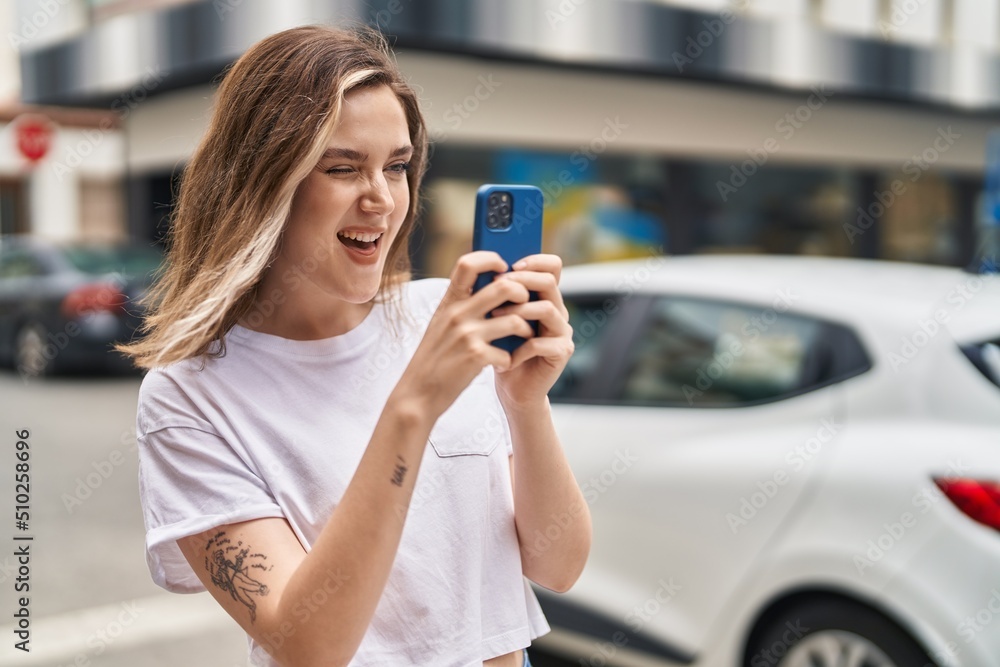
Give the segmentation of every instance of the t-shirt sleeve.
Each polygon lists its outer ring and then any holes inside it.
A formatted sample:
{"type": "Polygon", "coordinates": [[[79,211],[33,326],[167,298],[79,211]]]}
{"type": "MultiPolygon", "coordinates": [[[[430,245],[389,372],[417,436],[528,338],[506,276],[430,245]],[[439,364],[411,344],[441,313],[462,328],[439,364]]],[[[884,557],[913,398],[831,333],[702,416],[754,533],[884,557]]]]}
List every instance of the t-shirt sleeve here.
{"type": "Polygon", "coordinates": [[[137,433],[139,468],[139,489],[146,531],[146,560],[154,583],[170,591],[184,593],[200,592],[206,590],[178,548],[176,540],[221,525],[258,518],[285,516],[267,485],[211,426],[186,407],[175,386],[161,380],[147,383],[145,379],[140,393],[137,415],[137,433]]]}

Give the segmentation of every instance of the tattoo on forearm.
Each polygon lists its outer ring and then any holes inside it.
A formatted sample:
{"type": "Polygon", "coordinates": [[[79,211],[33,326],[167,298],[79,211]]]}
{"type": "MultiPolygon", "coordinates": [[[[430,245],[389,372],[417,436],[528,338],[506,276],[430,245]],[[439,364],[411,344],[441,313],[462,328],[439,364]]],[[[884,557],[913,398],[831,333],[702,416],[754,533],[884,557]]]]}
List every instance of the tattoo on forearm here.
{"type": "Polygon", "coordinates": [[[392,483],[398,486],[402,486],[403,480],[408,467],[404,465],[405,461],[401,456],[397,455],[397,463],[393,474],[392,483]]]}
{"type": "Polygon", "coordinates": [[[265,565],[267,558],[263,553],[250,553],[250,548],[239,541],[234,546],[225,531],[221,531],[208,540],[205,549],[210,554],[205,556],[205,565],[211,576],[212,582],[222,590],[229,593],[233,599],[249,608],[251,621],[255,621],[257,604],[253,596],[264,596],[268,594],[268,587],[251,576],[255,570],[270,571],[274,565],[265,565]]]}

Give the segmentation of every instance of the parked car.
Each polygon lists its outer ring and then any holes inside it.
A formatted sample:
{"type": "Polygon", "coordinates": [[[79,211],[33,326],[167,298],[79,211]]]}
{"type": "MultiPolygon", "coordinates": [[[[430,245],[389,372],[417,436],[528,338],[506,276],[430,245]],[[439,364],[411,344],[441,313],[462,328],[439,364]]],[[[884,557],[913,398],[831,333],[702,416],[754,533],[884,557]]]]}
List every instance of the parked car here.
{"type": "MultiPolygon", "coordinates": [[[[558,432],[592,513],[595,539],[586,569],[573,589],[558,597],[536,588],[555,631],[535,643],[580,665],[650,665],[824,667],[997,667],[1000,655],[1000,277],[969,274],[958,269],[833,258],[708,256],[649,259],[565,268],[560,282],[574,329],[576,352],[550,396],[558,432]]],[[[560,536],[559,516],[548,530],[528,538],[534,549],[544,549],[560,536]]]]}
{"type": "Polygon", "coordinates": [[[138,245],[114,245],[79,242],[57,243],[30,236],[0,236],[0,363],[26,376],[40,376],[69,371],[104,372],[126,370],[132,365],[110,347],[113,343],[132,340],[141,319],[142,311],[135,301],[144,294],[162,260],[162,253],[153,247],[138,245]]]}

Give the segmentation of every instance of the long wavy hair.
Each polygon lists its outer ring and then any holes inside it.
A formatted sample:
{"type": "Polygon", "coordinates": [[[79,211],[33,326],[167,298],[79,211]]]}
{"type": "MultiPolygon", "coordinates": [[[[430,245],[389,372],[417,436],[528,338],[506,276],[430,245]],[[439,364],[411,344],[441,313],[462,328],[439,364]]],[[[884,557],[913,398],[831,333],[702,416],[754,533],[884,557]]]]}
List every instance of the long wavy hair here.
{"type": "Polygon", "coordinates": [[[409,208],[393,246],[389,248],[376,300],[388,300],[387,292],[410,278],[409,243],[419,206],[418,192],[427,164],[427,133],[417,96],[400,72],[382,34],[363,27],[346,30],[316,24],[281,31],[255,44],[228,69],[220,85],[210,126],[184,171],[176,208],[167,234],[168,248],[164,270],[139,304],[147,308],[137,341],[115,346],[139,368],[149,369],[191,358],[225,355],[225,333],[252,310],[262,278],[278,254],[294,194],[300,184],[320,160],[337,125],[346,93],[361,87],[385,85],[393,91],[403,107],[414,151],[408,172],[409,208]],[[212,341],[220,341],[217,349],[211,352],[212,341]]]}

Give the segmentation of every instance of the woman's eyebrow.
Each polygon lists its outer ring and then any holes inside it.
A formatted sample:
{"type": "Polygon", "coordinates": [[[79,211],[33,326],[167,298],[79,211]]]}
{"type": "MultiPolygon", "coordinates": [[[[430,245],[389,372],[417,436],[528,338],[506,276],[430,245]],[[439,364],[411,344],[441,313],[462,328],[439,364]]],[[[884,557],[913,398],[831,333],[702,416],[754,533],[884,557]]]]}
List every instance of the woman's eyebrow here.
{"type": "Polygon", "coordinates": [[[325,159],[328,158],[340,158],[357,161],[363,161],[367,159],[368,155],[364,153],[348,148],[328,148],[324,153],[322,157],[325,159]]]}
{"type": "MultiPolygon", "coordinates": [[[[331,147],[326,150],[322,157],[323,159],[338,158],[362,162],[368,160],[369,154],[348,148],[331,147]]],[[[413,146],[408,144],[395,148],[390,154],[389,158],[394,158],[412,152],[413,146]]]]}

